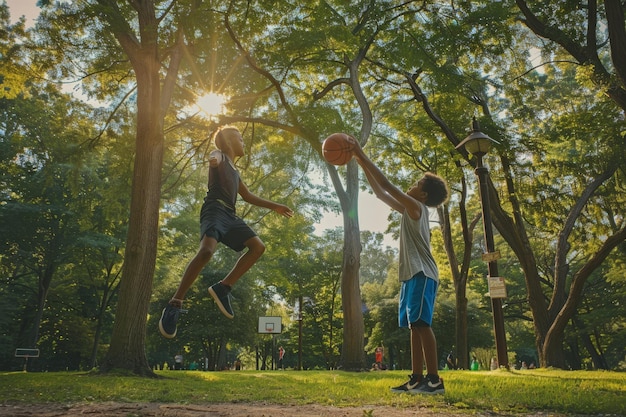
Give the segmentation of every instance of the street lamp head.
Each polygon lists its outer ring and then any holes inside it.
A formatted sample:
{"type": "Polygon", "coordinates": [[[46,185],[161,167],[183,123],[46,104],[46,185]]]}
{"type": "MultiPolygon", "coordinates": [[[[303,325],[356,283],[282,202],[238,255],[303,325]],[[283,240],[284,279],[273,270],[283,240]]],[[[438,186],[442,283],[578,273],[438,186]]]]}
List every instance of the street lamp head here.
{"type": "Polygon", "coordinates": [[[479,123],[474,116],[472,123],[472,132],[461,142],[456,147],[456,149],[462,149],[464,146],[467,152],[477,157],[481,157],[488,153],[493,143],[499,143],[491,138],[480,130],[479,123]]]}

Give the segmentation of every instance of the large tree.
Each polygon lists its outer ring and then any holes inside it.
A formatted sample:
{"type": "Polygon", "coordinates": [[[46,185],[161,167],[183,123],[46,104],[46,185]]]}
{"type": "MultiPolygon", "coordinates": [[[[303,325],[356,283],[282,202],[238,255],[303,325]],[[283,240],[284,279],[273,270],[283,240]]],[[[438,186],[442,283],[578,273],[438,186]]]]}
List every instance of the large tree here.
{"type": "MultiPolygon", "coordinates": [[[[175,90],[177,76],[184,53],[184,25],[175,19],[190,12],[185,2],[135,1],[119,2],[111,0],[96,0],[73,5],[60,4],[44,12],[46,18],[40,28],[47,31],[48,36],[40,38],[40,43],[62,49],[67,56],[81,57],[82,61],[77,68],[72,65],[77,61],[67,60],[59,73],[60,77],[81,76],[92,73],[93,96],[102,99],[113,89],[117,89],[117,101],[121,103],[132,94],[136,107],[136,128],[130,214],[118,304],[110,347],[106,359],[100,366],[105,371],[120,367],[145,376],[152,374],[145,355],[146,314],[150,299],[156,254],[164,152],[164,121],[175,90]],[[78,29],[89,34],[77,41],[75,35],[78,29]]],[[[112,122],[104,128],[114,128],[112,122]]]]}
{"type": "MultiPolygon", "coordinates": [[[[606,117],[605,123],[612,124],[618,129],[603,129],[602,134],[596,134],[595,129],[588,131],[585,126],[574,126],[568,133],[575,138],[591,138],[592,147],[583,147],[563,135],[547,134],[561,143],[560,151],[574,147],[584,158],[578,166],[571,160],[562,162],[570,168],[569,177],[574,174],[576,167],[587,166],[580,174],[585,173],[575,187],[568,187],[573,197],[555,237],[554,263],[549,270],[551,294],[544,295],[543,282],[536,257],[528,249],[530,245],[523,217],[523,210],[516,192],[521,186],[515,184],[512,166],[515,156],[509,153],[500,155],[505,172],[507,188],[513,216],[507,215],[500,204],[497,193],[492,189],[496,225],[518,256],[525,272],[529,301],[534,321],[537,348],[542,366],[566,367],[565,357],[563,353],[564,331],[581,302],[587,281],[605,261],[612,251],[626,240],[626,223],[613,221],[621,203],[611,191],[621,181],[626,144],[618,126],[619,117],[604,110],[602,100],[597,100],[596,110],[606,117]],[[599,227],[591,245],[581,248],[577,224],[585,224],[585,213],[591,209],[606,220],[608,227],[599,227]]],[[[544,65],[549,66],[553,60],[564,59],[580,68],[576,77],[583,83],[592,83],[598,92],[610,98],[622,111],[626,111],[626,36],[623,4],[618,1],[606,0],[603,7],[595,1],[552,4],[538,4],[517,0],[523,23],[536,34],[550,41],[541,52],[548,59],[544,65]]],[[[577,106],[581,114],[592,112],[583,106],[577,106]]],[[[577,120],[585,120],[579,113],[577,120]]]]}
{"type": "Polygon", "coordinates": [[[137,104],[135,152],[128,231],[117,311],[110,347],[106,359],[102,365],[102,371],[120,367],[141,375],[151,373],[145,353],[146,314],[150,300],[157,248],[161,186],[161,175],[164,151],[164,119],[172,97],[178,71],[184,52],[184,34],[182,26],[178,28],[178,32],[171,34],[168,54],[164,58],[159,38],[165,35],[159,31],[170,19],[171,5],[160,10],[154,1],[128,1],[129,8],[121,9],[118,2],[111,0],[99,0],[92,10],[92,16],[98,18],[119,43],[130,61],[136,80],[136,100],[137,104]]]}

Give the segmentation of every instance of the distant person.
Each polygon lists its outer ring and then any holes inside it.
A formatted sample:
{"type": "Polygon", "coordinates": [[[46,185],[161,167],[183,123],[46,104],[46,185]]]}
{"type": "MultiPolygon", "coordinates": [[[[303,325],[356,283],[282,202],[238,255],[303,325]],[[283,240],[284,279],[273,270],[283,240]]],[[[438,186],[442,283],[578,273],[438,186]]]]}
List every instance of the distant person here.
{"type": "Polygon", "coordinates": [[[495,357],[492,357],[490,365],[490,369],[493,370],[497,370],[498,368],[498,363],[495,357]]]}
{"type": "Polygon", "coordinates": [[[446,358],[446,362],[449,369],[453,370],[457,369],[455,358],[452,351],[450,351],[446,358]]]}
{"type": "Polygon", "coordinates": [[[183,368],[183,355],[179,353],[174,357],[175,366],[174,369],[177,370],[182,370],[183,368]]]}
{"type": "Polygon", "coordinates": [[[278,350],[279,355],[278,358],[278,368],[284,370],[283,359],[285,354],[285,350],[284,349],[281,345],[278,350]]]}
{"type": "Polygon", "coordinates": [[[356,139],[348,137],[353,149],[354,157],[363,170],[372,189],[379,199],[401,214],[399,246],[399,279],[401,283],[399,306],[399,325],[410,329],[411,343],[412,372],[408,381],[392,389],[393,392],[405,392],[427,394],[441,394],[445,393],[443,381],[438,373],[437,345],[435,335],[431,327],[438,284],[438,269],[430,249],[430,229],[428,207],[436,207],[445,202],[449,194],[445,180],[435,174],[427,173],[404,192],[391,183],[378,167],[367,157],[356,139]],[[427,374],[423,376],[424,363],[427,374]]]}
{"type": "Polygon", "coordinates": [[[377,347],[375,353],[375,359],[377,364],[381,365],[383,361],[383,357],[384,351],[383,347],[377,347]]]}
{"type": "Polygon", "coordinates": [[[238,252],[248,249],[238,260],[232,270],[220,281],[211,286],[208,290],[222,313],[229,318],[234,317],[229,297],[231,289],[241,276],[251,268],[265,251],[265,245],[253,230],[240,218],[236,215],[235,208],[238,193],[247,203],[270,209],[288,218],[293,216],[293,212],[289,207],[257,196],[250,191],[242,180],[234,163],[235,159],[244,155],[244,143],[240,131],[233,127],[225,127],[217,131],[214,138],[216,149],[210,153],[209,160],[208,190],[200,213],[201,235],[200,248],[188,265],[176,292],[163,311],[159,323],[159,328],[162,335],[167,338],[175,337],[177,330],[177,321],[182,309],[182,304],[186,294],[205,265],[211,260],[219,242],[238,252]]]}

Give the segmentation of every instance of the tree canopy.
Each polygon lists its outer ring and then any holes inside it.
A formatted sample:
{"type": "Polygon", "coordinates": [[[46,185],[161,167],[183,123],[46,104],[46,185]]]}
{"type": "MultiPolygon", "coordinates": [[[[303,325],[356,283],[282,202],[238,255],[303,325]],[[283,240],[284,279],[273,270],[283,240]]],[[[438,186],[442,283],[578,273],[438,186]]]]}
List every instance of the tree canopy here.
{"type": "MultiPolygon", "coordinates": [[[[541,366],[615,368],[623,361],[624,327],[624,195],[625,30],[623,6],[618,2],[492,2],[302,1],[298,2],[157,0],[141,1],[86,0],[78,2],[41,2],[42,12],[33,29],[9,22],[6,5],[0,6],[1,157],[0,213],[3,237],[0,265],[4,276],[1,335],[7,347],[39,346],[50,357],[61,352],[67,367],[99,366],[104,371],[120,367],[144,376],[182,349],[210,361],[215,370],[237,357],[245,358],[262,342],[253,330],[255,317],[272,311],[285,317],[285,344],[311,366],[364,369],[377,344],[389,344],[389,361],[406,366],[407,334],[394,327],[395,255],[379,238],[360,230],[358,196],[367,191],[355,162],[339,168],[321,159],[321,142],[330,132],[352,133],[393,182],[405,188],[424,172],[433,171],[448,179],[452,199],[433,215],[433,247],[443,279],[436,330],[440,337],[440,357],[455,349],[462,367],[469,367],[470,350],[491,348],[482,337],[490,329],[483,242],[474,158],[456,147],[467,134],[470,120],[476,116],[483,131],[500,143],[484,158],[489,170],[490,209],[508,292],[504,310],[510,353],[534,352],[541,366]],[[238,125],[246,140],[246,156],[236,164],[253,192],[295,207],[298,215],[288,224],[253,206],[242,205],[238,212],[263,236],[269,250],[235,294],[237,308],[248,306],[235,326],[220,326],[203,288],[223,276],[234,254],[222,251],[196,284],[179,338],[169,345],[155,334],[155,321],[198,243],[197,214],[204,194],[211,132],[223,124],[238,125]],[[188,108],[204,92],[217,92],[227,97],[224,114],[207,116],[188,108]],[[314,230],[325,211],[342,213],[343,228],[323,233],[314,230]],[[75,84],[74,96],[61,87],[62,83],[75,84]]],[[[380,217],[392,236],[398,232],[398,216],[380,217]]],[[[12,367],[11,352],[3,352],[2,367],[12,367]]],[[[63,364],[40,360],[49,369],[64,369],[63,364]]]]}

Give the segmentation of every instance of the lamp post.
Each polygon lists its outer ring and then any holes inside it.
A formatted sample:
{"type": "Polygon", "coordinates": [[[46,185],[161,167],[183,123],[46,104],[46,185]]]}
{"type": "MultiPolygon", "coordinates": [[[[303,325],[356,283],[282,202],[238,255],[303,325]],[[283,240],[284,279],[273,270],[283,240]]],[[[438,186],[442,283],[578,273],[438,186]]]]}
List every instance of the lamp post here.
{"type": "MultiPolygon", "coordinates": [[[[472,126],[472,132],[460,143],[455,147],[458,149],[464,148],[476,158],[476,164],[475,173],[479,181],[482,213],[486,252],[483,256],[483,260],[488,261],[488,278],[491,285],[493,279],[501,280],[498,271],[497,261],[500,253],[495,251],[489,199],[488,178],[489,173],[487,168],[483,164],[483,156],[489,152],[492,143],[498,143],[481,131],[477,120],[473,117],[472,126]]],[[[495,298],[490,286],[490,295],[492,307],[495,340],[497,355],[498,365],[508,368],[508,358],[503,315],[501,293],[495,298]]]]}

